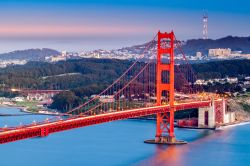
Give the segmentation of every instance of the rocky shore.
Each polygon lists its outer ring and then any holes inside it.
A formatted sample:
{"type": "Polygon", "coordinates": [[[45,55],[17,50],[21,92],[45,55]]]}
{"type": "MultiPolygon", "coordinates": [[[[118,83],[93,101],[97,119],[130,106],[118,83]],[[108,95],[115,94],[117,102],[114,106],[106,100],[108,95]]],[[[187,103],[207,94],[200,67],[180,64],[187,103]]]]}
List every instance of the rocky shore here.
{"type": "Polygon", "coordinates": [[[250,97],[249,95],[247,96],[243,96],[237,97],[230,99],[228,99],[228,110],[230,111],[234,111],[235,113],[236,122],[240,123],[248,121],[250,121],[250,97]]]}

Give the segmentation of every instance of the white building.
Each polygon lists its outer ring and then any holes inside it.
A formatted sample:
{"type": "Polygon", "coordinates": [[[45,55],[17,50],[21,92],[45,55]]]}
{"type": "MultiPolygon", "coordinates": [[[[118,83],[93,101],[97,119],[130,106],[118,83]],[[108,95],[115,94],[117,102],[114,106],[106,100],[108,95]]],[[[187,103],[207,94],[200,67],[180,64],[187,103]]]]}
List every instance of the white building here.
{"type": "Polygon", "coordinates": [[[228,83],[233,84],[233,83],[237,83],[238,82],[238,78],[236,77],[227,77],[226,79],[228,83]]]}
{"type": "Polygon", "coordinates": [[[197,79],[194,84],[197,85],[207,85],[207,82],[206,81],[201,79],[197,79]]]}
{"type": "Polygon", "coordinates": [[[1,60],[0,63],[0,68],[4,68],[10,65],[23,65],[27,63],[27,61],[25,60],[18,60],[12,59],[14,60],[1,60]]]}
{"type": "Polygon", "coordinates": [[[61,56],[63,57],[67,57],[67,51],[62,51],[61,56]]]}
{"type": "Polygon", "coordinates": [[[238,83],[238,78],[236,77],[227,77],[225,78],[218,78],[205,80],[203,79],[197,79],[194,84],[197,85],[208,85],[206,84],[210,83],[212,84],[217,82],[218,83],[224,84],[227,83],[231,84],[238,83]]]}
{"type": "Polygon", "coordinates": [[[99,100],[100,98],[100,102],[105,103],[111,103],[115,101],[113,100],[115,100],[113,95],[104,95],[100,96],[99,100]]]}
{"type": "Polygon", "coordinates": [[[196,52],[196,56],[199,60],[202,56],[202,53],[200,52],[196,52]]]}
{"type": "Polygon", "coordinates": [[[24,97],[16,97],[11,100],[18,102],[23,102],[24,101],[24,97]]]}
{"type": "Polygon", "coordinates": [[[241,54],[241,57],[248,59],[250,59],[250,54],[241,54]]]}
{"type": "Polygon", "coordinates": [[[231,49],[229,48],[225,49],[227,48],[217,48],[215,49],[209,49],[209,56],[227,56],[231,55],[231,49]]]}
{"type": "Polygon", "coordinates": [[[55,62],[62,61],[66,61],[66,57],[64,56],[53,56],[50,58],[50,62],[55,62]]]}

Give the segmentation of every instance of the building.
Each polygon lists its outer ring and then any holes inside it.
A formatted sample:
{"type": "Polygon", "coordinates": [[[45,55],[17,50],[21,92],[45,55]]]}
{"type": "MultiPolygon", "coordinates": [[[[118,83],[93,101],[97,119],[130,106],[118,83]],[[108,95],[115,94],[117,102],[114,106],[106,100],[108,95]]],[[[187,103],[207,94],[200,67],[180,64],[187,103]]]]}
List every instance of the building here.
{"type": "Polygon", "coordinates": [[[197,85],[207,85],[207,81],[201,79],[197,79],[194,84],[197,85]]]}
{"type": "Polygon", "coordinates": [[[50,62],[55,62],[62,61],[66,61],[66,57],[64,56],[53,56],[50,58],[50,62]]]}
{"type": "Polygon", "coordinates": [[[248,59],[250,59],[250,54],[241,54],[241,57],[248,59]]]}
{"type": "Polygon", "coordinates": [[[21,93],[27,94],[27,100],[30,101],[50,101],[55,95],[60,93],[62,91],[60,90],[24,90],[20,92],[23,92],[21,93]]]}
{"type": "Polygon", "coordinates": [[[238,83],[238,78],[236,77],[228,77],[224,78],[218,78],[205,80],[203,79],[197,79],[194,84],[197,85],[207,85],[209,83],[213,84],[214,83],[218,83],[223,84],[227,83],[231,84],[238,83]]]}
{"type": "Polygon", "coordinates": [[[61,56],[63,57],[67,57],[68,53],[67,55],[67,51],[62,51],[61,56]]]}
{"type": "Polygon", "coordinates": [[[231,84],[236,83],[238,83],[238,78],[236,77],[228,77],[227,76],[226,81],[231,84]]]}
{"type": "Polygon", "coordinates": [[[201,59],[202,55],[202,53],[200,52],[196,52],[196,57],[199,59],[201,59]]]}
{"type": "Polygon", "coordinates": [[[27,63],[27,61],[25,60],[18,60],[12,59],[14,60],[0,60],[0,68],[4,68],[11,65],[23,65],[27,63]]]}
{"type": "Polygon", "coordinates": [[[100,98],[100,102],[105,103],[111,103],[115,101],[113,100],[115,100],[113,95],[104,95],[100,96],[99,100],[100,98]]]}
{"type": "MultiPolygon", "coordinates": [[[[63,91],[61,90],[27,90],[15,89],[11,89],[12,92],[19,92],[25,96],[26,96],[26,100],[31,101],[38,101],[39,103],[46,104],[51,104],[53,102],[52,98],[57,94],[58,94],[63,91]]],[[[23,97],[17,97],[12,100],[14,101],[25,101],[25,98],[23,97]]]]}
{"type": "Polygon", "coordinates": [[[23,102],[25,100],[24,97],[16,97],[11,100],[18,102],[23,102]]]}
{"type": "Polygon", "coordinates": [[[227,56],[231,55],[231,49],[229,48],[217,48],[215,49],[209,49],[209,56],[227,56]]]}
{"type": "Polygon", "coordinates": [[[69,53],[68,55],[67,51],[62,51],[61,55],[48,56],[44,58],[46,59],[44,60],[51,62],[66,61],[67,59],[68,57],[69,59],[69,53]]]}

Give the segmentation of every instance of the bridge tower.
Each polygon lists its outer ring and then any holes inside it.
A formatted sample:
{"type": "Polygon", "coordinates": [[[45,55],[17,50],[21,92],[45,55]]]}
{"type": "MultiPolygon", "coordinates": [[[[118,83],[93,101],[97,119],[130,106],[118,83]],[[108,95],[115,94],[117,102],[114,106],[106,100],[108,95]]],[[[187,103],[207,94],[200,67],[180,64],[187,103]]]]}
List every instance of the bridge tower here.
{"type": "Polygon", "coordinates": [[[155,141],[158,142],[171,142],[175,141],[174,128],[174,110],[175,112],[174,103],[174,34],[173,32],[169,33],[164,33],[158,32],[158,43],[157,54],[156,77],[156,93],[157,101],[156,101],[158,106],[165,104],[162,100],[163,94],[165,95],[164,97],[168,99],[165,103],[169,103],[170,107],[170,110],[168,114],[168,112],[162,113],[163,114],[159,113],[157,115],[156,136],[155,141]],[[168,78],[163,78],[163,72],[167,73],[164,77],[168,76],[168,78]],[[168,62],[163,62],[163,58],[166,61],[166,59],[168,59],[167,61],[168,62]]]}
{"type": "Polygon", "coordinates": [[[166,33],[161,33],[159,30],[158,35],[157,60],[156,69],[156,103],[158,107],[165,104],[169,104],[170,108],[162,113],[157,113],[156,131],[156,135],[154,140],[149,140],[145,141],[146,143],[169,144],[182,144],[187,142],[181,141],[176,141],[174,130],[174,114],[175,110],[174,89],[174,63],[175,65],[174,58],[174,32],[166,33]]]}

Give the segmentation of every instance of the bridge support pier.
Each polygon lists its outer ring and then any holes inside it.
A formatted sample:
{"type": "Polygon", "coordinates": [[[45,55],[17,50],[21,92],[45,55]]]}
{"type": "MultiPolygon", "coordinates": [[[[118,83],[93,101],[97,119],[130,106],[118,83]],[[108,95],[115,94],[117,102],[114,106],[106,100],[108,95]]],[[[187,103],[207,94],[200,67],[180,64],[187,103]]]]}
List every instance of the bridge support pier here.
{"type": "Polygon", "coordinates": [[[198,127],[203,128],[215,128],[215,113],[213,107],[214,106],[209,106],[211,107],[207,107],[199,108],[198,111],[198,127]]]}
{"type": "Polygon", "coordinates": [[[208,107],[199,108],[198,111],[198,127],[203,128],[216,128],[217,125],[222,124],[225,122],[224,118],[226,114],[226,103],[224,99],[220,100],[216,100],[218,101],[212,100],[212,101],[210,106],[208,107]]]}
{"type": "MultiPolygon", "coordinates": [[[[174,127],[174,120],[173,115],[174,111],[169,111],[171,112],[167,113],[157,114],[157,118],[156,131],[155,142],[175,142],[174,127]]],[[[173,108],[172,110],[174,110],[173,108]]]]}
{"type": "Polygon", "coordinates": [[[176,139],[174,132],[174,108],[170,108],[170,111],[168,112],[162,113],[158,113],[157,115],[156,134],[155,139],[143,141],[146,143],[153,144],[159,144],[174,145],[178,145],[185,144],[188,142],[177,140],[176,139]]]}

